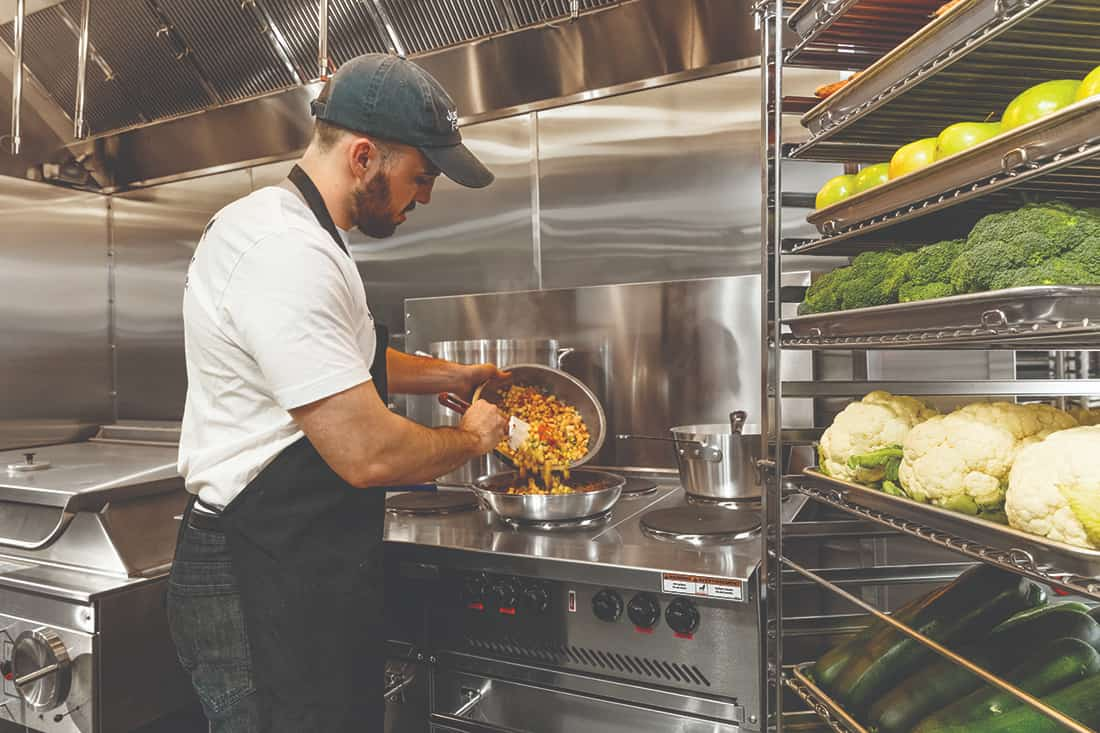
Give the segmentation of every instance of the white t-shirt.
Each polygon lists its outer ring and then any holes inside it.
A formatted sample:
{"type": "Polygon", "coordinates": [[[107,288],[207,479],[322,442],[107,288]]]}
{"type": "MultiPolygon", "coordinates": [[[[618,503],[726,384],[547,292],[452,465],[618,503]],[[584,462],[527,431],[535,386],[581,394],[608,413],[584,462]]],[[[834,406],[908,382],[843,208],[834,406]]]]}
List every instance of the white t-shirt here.
{"type": "Polygon", "coordinates": [[[188,387],[181,434],[178,467],[190,493],[197,493],[205,504],[224,508],[276,455],[303,436],[288,411],[340,392],[369,380],[375,349],[374,321],[366,302],[364,287],[352,257],[339,248],[298,195],[280,186],[263,188],[225,207],[213,218],[190,263],[183,301],[184,331],[188,387]]]}

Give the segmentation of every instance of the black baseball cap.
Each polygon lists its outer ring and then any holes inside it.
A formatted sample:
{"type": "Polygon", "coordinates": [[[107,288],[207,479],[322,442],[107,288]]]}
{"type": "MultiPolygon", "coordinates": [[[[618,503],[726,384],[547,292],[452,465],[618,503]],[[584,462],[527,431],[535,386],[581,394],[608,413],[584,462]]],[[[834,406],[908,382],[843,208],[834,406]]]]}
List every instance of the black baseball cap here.
{"type": "Polygon", "coordinates": [[[455,103],[435,78],[412,61],[393,55],[373,53],[359,56],[343,64],[332,77],[329,83],[327,98],[314,100],[311,107],[315,117],[347,129],[416,147],[450,179],[466,187],[481,188],[491,184],[495,175],[463,144],[458,125],[458,112],[455,103]]]}

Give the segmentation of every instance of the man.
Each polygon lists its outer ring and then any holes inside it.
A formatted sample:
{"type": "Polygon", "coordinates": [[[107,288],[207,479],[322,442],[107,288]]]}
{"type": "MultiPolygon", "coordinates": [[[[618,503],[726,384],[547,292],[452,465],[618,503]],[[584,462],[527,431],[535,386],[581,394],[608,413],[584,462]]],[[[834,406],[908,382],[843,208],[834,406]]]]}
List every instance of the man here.
{"type": "Polygon", "coordinates": [[[464,366],[387,351],[383,327],[374,324],[355,264],[347,249],[347,231],[354,227],[372,237],[389,237],[418,203],[427,205],[440,172],[467,187],[487,186],[494,177],[461,143],[454,104],[434,78],[408,60],[377,54],[352,59],[336,73],[312,108],[317,118],[314,139],[287,181],[230,204],[209,223],[190,266],[183,307],[189,385],[181,435],[179,468],[196,500],[185,515],[169,585],[168,610],[173,639],[215,733],[381,731],[383,723],[382,536],[385,487],[431,480],[490,450],[504,437],[507,418],[485,401],[475,402],[456,428],[427,429],[394,414],[386,408],[386,386],[403,393],[469,392],[498,371],[493,365],[464,366]]]}

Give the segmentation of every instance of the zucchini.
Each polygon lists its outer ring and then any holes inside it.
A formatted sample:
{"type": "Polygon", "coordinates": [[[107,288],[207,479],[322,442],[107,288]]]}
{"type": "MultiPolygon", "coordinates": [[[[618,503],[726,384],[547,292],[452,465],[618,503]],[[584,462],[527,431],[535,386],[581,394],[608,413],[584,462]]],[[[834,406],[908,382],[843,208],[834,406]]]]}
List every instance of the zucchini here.
{"type": "MultiPolygon", "coordinates": [[[[937,655],[936,659],[881,697],[871,706],[867,719],[876,733],[909,733],[914,725],[934,711],[978,689],[983,684],[981,679],[960,665],[937,655]]],[[[1009,650],[1001,648],[984,650],[970,647],[960,651],[961,655],[990,672],[997,673],[1006,667],[1009,659],[1009,650]]]]}
{"type": "MultiPolygon", "coordinates": [[[[926,727],[923,722],[919,729],[920,733],[1060,733],[1064,730],[1063,726],[1028,705],[1022,703],[1000,715],[953,725],[926,727]]],[[[1100,727],[1100,675],[1092,675],[1041,698],[1045,703],[1090,728],[1100,727]]]]}
{"type": "MultiPolygon", "coordinates": [[[[989,672],[999,674],[1034,655],[1041,655],[1043,647],[1056,639],[1068,637],[1078,640],[1089,648],[1100,642],[1100,624],[1081,611],[1082,603],[1068,603],[1043,607],[1019,613],[995,627],[987,638],[961,651],[962,655],[989,672]]],[[[867,718],[880,733],[904,733],[911,730],[918,721],[982,687],[982,679],[951,661],[937,655],[928,664],[874,703],[867,718]]]]}
{"type": "MultiPolygon", "coordinates": [[[[1035,657],[1021,663],[1005,676],[1006,680],[1029,694],[1042,697],[1085,678],[1100,673],[1100,654],[1091,646],[1077,638],[1060,638],[1037,652],[1035,657]]],[[[912,733],[943,733],[956,730],[966,730],[968,725],[1002,715],[1023,703],[1012,695],[989,684],[926,718],[914,729],[912,733]]]]}
{"type": "MultiPolygon", "coordinates": [[[[911,624],[924,636],[949,646],[954,642],[971,639],[975,634],[992,627],[1021,610],[1039,605],[1046,600],[1041,589],[1015,574],[986,566],[985,572],[968,571],[948,587],[948,591],[938,596],[937,601],[924,607],[911,624]]],[[[878,635],[848,662],[836,683],[834,693],[853,715],[859,718],[865,714],[875,699],[886,693],[916,669],[936,657],[936,653],[901,632],[888,628],[885,633],[878,635]]]]}

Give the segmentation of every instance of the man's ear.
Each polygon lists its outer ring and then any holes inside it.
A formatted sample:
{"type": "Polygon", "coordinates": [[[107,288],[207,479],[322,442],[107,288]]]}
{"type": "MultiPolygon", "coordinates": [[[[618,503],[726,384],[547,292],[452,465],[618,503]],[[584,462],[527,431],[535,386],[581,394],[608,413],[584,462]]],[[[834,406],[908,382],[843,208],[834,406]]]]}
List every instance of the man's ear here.
{"type": "Polygon", "coordinates": [[[361,137],[355,137],[347,148],[347,162],[352,176],[357,180],[361,180],[366,177],[373,177],[380,164],[381,152],[377,145],[369,138],[361,137]]]}

